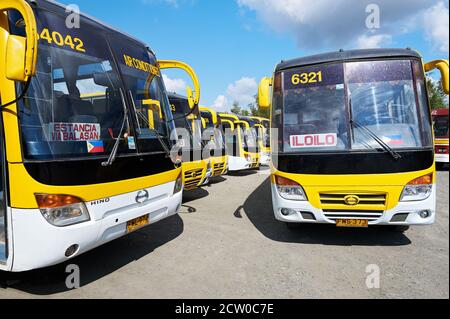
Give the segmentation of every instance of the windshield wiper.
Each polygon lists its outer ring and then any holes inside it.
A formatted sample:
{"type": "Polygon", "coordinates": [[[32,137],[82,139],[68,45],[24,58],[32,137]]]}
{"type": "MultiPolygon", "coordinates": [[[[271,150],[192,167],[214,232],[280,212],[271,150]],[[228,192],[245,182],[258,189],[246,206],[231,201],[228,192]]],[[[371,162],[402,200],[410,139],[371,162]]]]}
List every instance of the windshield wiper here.
{"type": "Polygon", "coordinates": [[[396,160],[398,160],[402,158],[402,156],[393,149],[378,136],[375,133],[365,126],[364,126],[352,119],[351,118],[350,123],[353,127],[358,128],[364,132],[369,136],[372,138],[387,152],[396,160]]]}
{"type": "Polygon", "coordinates": [[[149,130],[155,134],[164,151],[169,158],[171,155],[170,149],[164,141],[162,137],[164,137],[155,129],[151,127],[148,119],[140,113],[138,112],[135,103],[134,98],[131,91],[128,91],[129,94],[131,99],[135,114],[137,114],[148,126],[149,130]]]}
{"type": "Polygon", "coordinates": [[[117,156],[118,149],[120,145],[120,143],[121,137],[125,128],[125,125],[127,121],[128,117],[128,108],[127,110],[125,99],[122,88],[118,88],[120,93],[123,106],[124,114],[122,125],[120,132],[117,138],[110,155],[107,161],[106,162],[102,162],[101,166],[106,167],[111,166],[114,162],[117,156]]]}

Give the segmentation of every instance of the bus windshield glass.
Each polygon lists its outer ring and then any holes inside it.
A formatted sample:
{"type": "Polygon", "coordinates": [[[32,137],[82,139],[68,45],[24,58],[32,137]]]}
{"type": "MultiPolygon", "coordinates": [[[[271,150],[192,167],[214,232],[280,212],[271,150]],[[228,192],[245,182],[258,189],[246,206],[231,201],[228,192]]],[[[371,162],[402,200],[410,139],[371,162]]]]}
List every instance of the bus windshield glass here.
{"type": "Polygon", "coordinates": [[[242,138],[242,145],[243,147],[246,152],[250,152],[252,153],[257,152],[257,137],[256,130],[255,128],[251,128],[249,129],[242,125],[239,125],[242,138]]]}
{"type": "Polygon", "coordinates": [[[182,143],[184,147],[192,149],[200,149],[202,145],[202,125],[201,120],[199,115],[191,111],[188,100],[185,98],[172,95],[169,95],[169,98],[173,115],[176,128],[182,143]]]}
{"type": "Polygon", "coordinates": [[[435,137],[438,138],[449,138],[449,117],[447,116],[436,116],[434,117],[434,121],[435,137]]]}
{"type": "MultiPolygon", "coordinates": [[[[139,90],[137,85],[144,76],[125,74],[128,86],[124,85],[111,50],[106,31],[87,19],[81,17],[82,29],[66,29],[64,16],[36,9],[35,13],[38,26],[39,40],[37,74],[33,79],[25,97],[19,104],[19,119],[25,160],[50,160],[73,159],[108,156],[120,134],[122,139],[118,151],[118,156],[125,154],[134,154],[138,152],[134,139],[132,112],[125,112],[129,107],[127,94],[130,89],[134,95],[139,90]],[[126,134],[131,138],[125,139],[126,134]],[[129,84],[134,81],[134,85],[129,84]]],[[[157,150],[162,151],[161,145],[156,140],[157,150]]],[[[125,48],[127,38],[120,43],[125,48]]],[[[17,91],[21,91],[23,85],[18,85],[17,91]]],[[[161,130],[161,134],[167,134],[165,130],[161,130]]]]}
{"type": "Polygon", "coordinates": [[[367,131],[372,132],[393,149],[419,149],[432,146],[430,113],[426,97],[423,73],[419,72],[419,62],[407,60],[388,60],[382,61],[336,63],[298,68],[284,72],[283,117],[283,148],[285,152],[321,152],[326,151],[341,152],[357,150],[379,151],[381,145],[367,131]]]}
{"type": "Polygon", "coordinates": [[[170,132],[174,129],[172,119],[169,103],[165,90],[160,71],[157,67],[157,61],[155,56],[146,48],[136,43],[128,43],[119,35],[110,36],[110,43],[115,56],[118,62],[124,83],[127,98],[131,99],[136,129],[136,136],[139,152],[153,152],[158,151],[161,147],[159,137],[167,146],[169,142],[170,132]]]}

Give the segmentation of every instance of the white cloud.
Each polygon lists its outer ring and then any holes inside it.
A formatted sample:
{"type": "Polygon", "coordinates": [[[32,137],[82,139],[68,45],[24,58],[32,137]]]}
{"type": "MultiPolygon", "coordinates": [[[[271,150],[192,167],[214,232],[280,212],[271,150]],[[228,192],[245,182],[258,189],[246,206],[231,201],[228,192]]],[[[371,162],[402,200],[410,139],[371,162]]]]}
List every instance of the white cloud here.
{"type": "Polygon", "coordinates": [[[166,88],[167,92],[181,94],[179,95],[184,95],[186,94],[186,90],[187,84],[183,79],[172,79],[165,74],[163,74],[163,78],[166,88]]]}
{"type": "Polygon", "coordinates": [[[365,49],[378,48],[389,45],[392,41],[392,36],[383,34],[377,35],[366,35],[364,34],[357,39],[357,47],[361,49],[365,49]]]}
{"type": "Polygon", "coordinates": [[[423,17],[424,21],[425,31],[428,38],[433,44],[435,48],[442,52],[449,53],[449,9],[444,2],[440,2],[426,10],[423,17]]]}
{"type": "Polygon", "coordinates": [[[219,95],[214,102],[212,106],[213,109],[217,111],[222,111],[220,112],[228,111],[229,109],[228,101],[227,97],[223,95],[219,95]]]}
{"type": "Polygon", "coordinates": [[[254,11],[260,19],[266,23],[273,29],[279,32],[287,32],[294,35],[300,47],[312,50],[324,47],[346,48],[369,41],[371,45],[380,45],[388,39],[383,39],[382,35],[388,34],[393,35],[402,33],[412,28],[421,27],[410,22],[419,17],[427,9],[436,4],[437,0],[376,0],[336,0],[332,1],[326,0],[276,0],[237,0],[238,6],[254,11]],[[367,6],[374,3],[380,7],[380,29],[367,29],[366,20],[369,15],[366,11],[367,6]],[[376,35],[381,35],[376,38],[369,38],[376,35]]]}
{"type": "Polygon", "coordinates": [[[257,93],[257,88],[258,86],[255,78],[244,77],[239,80],[229,85],[227,89],[227,94],[233,102],[238,101],[241,107],[245,107],[251,103],[255,101],[254,97],[257,93]]]}

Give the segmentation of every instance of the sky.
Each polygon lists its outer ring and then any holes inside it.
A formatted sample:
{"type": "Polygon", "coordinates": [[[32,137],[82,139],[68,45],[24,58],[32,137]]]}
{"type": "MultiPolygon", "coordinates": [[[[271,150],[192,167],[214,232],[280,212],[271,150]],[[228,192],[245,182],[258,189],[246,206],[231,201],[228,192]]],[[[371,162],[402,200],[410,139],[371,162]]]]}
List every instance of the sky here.
{"type": "MultiPolygon", "coordinates": [[[[276,64],[283,60],[342,49],[373,48],[383,47],[404,48],[409,47],[417,50],[428,60],[449,58],[449,0],[246,0],[129,0],[125,1],[97,0],[62,0],[64,4],[77,4],[80,10],[138,38],[149,45],[156,54],[158,59],[172,59],[184,61],[195,69],[201,84],[201,105],[210,106],[219,111],[228,111],[235,100],[245,107],[254,100],[259,80],[263,77],[271,75],[276,64]]],[[[167,90],[184,94],[186,85],[191,85],[190,79],[181,71],[171,70],[163,73],[167,90]]]]}

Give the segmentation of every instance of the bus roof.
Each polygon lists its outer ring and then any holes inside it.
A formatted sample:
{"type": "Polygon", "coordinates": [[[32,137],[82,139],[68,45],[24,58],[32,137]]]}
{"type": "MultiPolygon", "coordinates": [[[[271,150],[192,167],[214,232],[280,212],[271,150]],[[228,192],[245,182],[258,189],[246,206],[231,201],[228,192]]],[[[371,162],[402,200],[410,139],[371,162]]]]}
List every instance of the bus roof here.
{"type": "MultiPolygon", "coordinates": [[[[25,0],[30,3],[31,7],[35,7],[66,16],[69,14],[66,11],[67,6],[53,0],[25,0]]],[[[136,38],[109,25],[95,18],[83,13],[80,13],[81,17],[82,17],[92,22],[102,29],[110,32],[119,33],[124,36],[130,39],[147,48],[154,54],[154,52],[149,48],[147,44],[136,38]]]]}
{"type": "Polygon", "coordinates": [[[185,96],[180,95],[174,92],[167,92],[168,97],[171,98],[175,98],[183,100],[187,100],[189,99],[185,96]]]}
{"type": "Polygon", "coordinates": [[[235,121],[239,121],[239,116],[235,114],[227,113],[219,113],[219,116],[222,118],[226,117],[225,118],[230,120],[231,119],[235,121]]]}
{"type": "Polygon", "coordinates": [[[432,115],[435,116],[449,116],[449,109],[447,108],[443,108],[441,109],[433,110],[432,115]]]}
{"type": "Polygon", "coordinates": [[[276,68],[276,72],[296,67],[340,61],[379,58],[417,58],[421,59],[421,55],[417,51],[410,49],[364,49],[360,50],[337,51],[304,57],[281,62],[276,68]]]}

